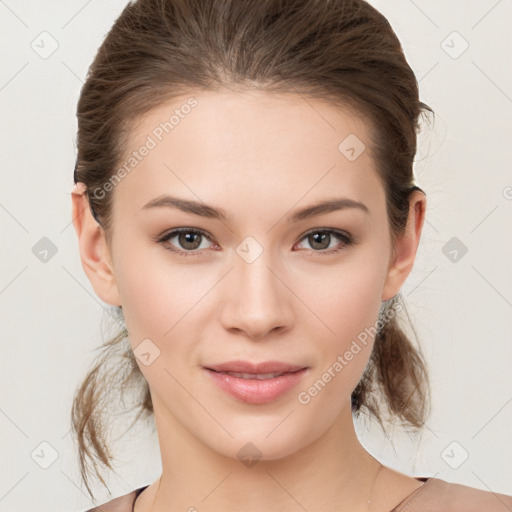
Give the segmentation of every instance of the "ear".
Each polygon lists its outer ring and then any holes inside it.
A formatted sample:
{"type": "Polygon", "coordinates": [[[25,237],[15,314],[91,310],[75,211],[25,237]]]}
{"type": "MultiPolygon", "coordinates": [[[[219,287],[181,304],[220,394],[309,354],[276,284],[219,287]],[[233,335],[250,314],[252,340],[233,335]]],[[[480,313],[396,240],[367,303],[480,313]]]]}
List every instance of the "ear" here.
{"type": "Polygon", "coordinates": [[[402,286],[413,267],[417,250],[419,243],[425,218],[426,204],[426,196],[421,191],[415,190],[411,195],[409,201],[409,213],[406,227],[402,235],[396,240],[396,244],[390,264],[388,268],[387,276],[383,290],[382,301],[389,300],[399,293],[402,286]]]}
{"type": "Polygon", "coordinates": [[[115,280],[110,252],[105,236],[104,231],[94,218],[90,209],[88,198],[84,193],[86,186],[82,183],[78,183],[72,190],[72,221],[78,237],[80,254],[82,266],[98,297],[107,304],[117,306],[121,305],[119,292],[115,280]]]}

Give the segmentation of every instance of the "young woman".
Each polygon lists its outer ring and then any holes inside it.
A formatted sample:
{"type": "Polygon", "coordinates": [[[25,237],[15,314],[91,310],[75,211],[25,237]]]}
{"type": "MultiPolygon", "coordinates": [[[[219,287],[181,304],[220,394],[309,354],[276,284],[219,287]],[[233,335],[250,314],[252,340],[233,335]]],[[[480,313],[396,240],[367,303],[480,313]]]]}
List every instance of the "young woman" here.
{"type": "Polygon", "coordinates": [[[413,266],[425,217],[426,195],[414,182],[413,170],[419,115],[432,110],[419,100],[416,79],[386,18],[362,0],[137,0],[126,7],[107,36],[92,65],[78,103],[78,153],[73,194],[73,217],[84,269],[98,297],[119,310],[125,328],[112,340],[75,395],[72,416],[83,477],[88,489],[89,462],[103,482],[95,461],[111,469],[107,430],[110,392],[120,396],[134,382],[140,389],[140,413],[155,416],[163,471],[159,480],[92,510],[151,512],[162,511],[334,511],[342,512],[439,511],[512,511],[512,497],[425,477],[411,477],[385,466],[363,448],[354,430],[353,416],[365,411],[382,423],[386,413],[401,425],[420,430],[429,412],[428,379],[422,354],[399,326],[400,290],[413,266]]]}

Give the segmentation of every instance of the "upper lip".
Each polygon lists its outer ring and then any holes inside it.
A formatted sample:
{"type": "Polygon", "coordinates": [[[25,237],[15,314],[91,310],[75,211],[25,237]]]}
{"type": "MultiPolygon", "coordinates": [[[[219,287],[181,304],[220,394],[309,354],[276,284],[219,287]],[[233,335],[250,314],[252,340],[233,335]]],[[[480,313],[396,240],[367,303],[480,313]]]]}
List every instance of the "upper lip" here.
{"type": "Polygon", "coordinates": [[[230,372],[254,374],[281,373],[285,373],[294,372],[306,368],[305,366],[292,365],[287,363],[275,361],[267,361],[259,363],[253,363],[245,361],[235,360],[237,361],[231,361],[204,367],[217,372],[230,372]]]}

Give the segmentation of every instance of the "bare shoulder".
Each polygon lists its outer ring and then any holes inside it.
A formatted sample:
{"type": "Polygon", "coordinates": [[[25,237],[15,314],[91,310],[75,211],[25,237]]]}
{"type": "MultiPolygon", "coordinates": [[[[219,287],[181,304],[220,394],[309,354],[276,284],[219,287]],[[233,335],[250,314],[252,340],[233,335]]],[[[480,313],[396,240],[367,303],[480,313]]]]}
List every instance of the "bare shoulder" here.
{"type": "Polygon", "coordinates": [[[452,483],[436,478],[428,478],[422,486],[420,487],[395,509],[396,512],[437,512],[441,511],[446,512],[512,512],[512,496],[487,490],[483,490],[460,484],[452,483]]]}

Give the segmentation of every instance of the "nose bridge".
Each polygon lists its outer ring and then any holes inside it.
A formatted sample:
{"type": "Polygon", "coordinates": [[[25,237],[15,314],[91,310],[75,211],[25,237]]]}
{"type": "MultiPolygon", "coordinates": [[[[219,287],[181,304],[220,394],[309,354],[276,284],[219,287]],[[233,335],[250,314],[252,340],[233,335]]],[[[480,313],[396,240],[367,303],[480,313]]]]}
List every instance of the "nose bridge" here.
{"type": "Polygon", "coordinates": [[[224,319],[226,328],[236,328],[244,331],[252,337],[257,338],[261,337],[277,327],[283,328],[291,322],[291,309],[285,286],[275,274],[279,275],[279,271],[276,266],[270,251],[264,250],[257,251],[257,247],[249,245],[240,244],[235,255],[234,268],[232,274],[235,290],[231,297],[224,319]]]}

